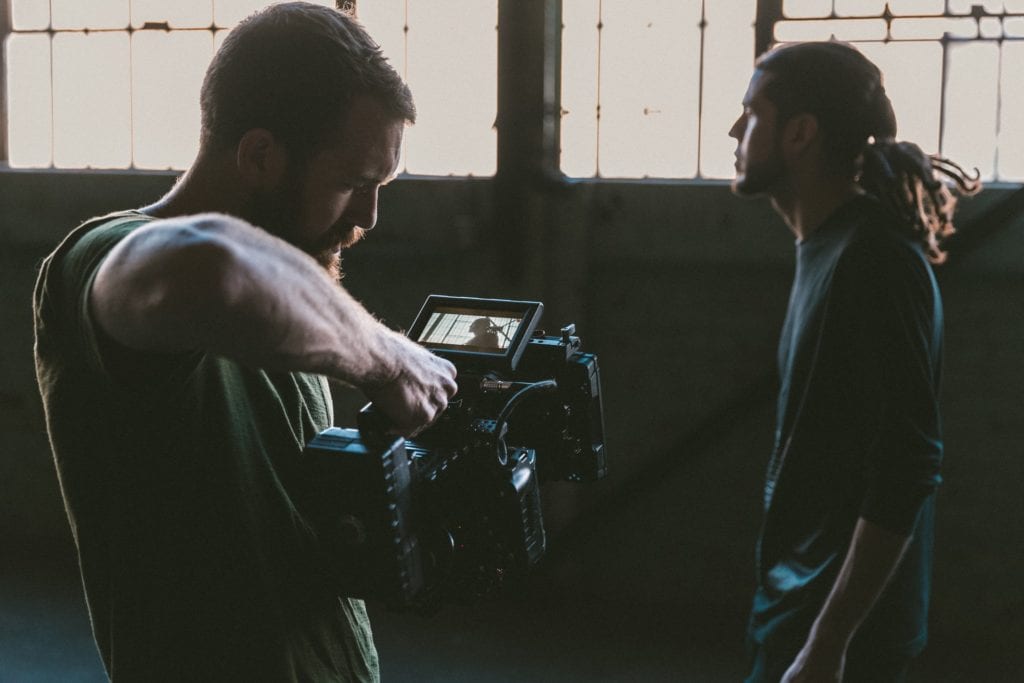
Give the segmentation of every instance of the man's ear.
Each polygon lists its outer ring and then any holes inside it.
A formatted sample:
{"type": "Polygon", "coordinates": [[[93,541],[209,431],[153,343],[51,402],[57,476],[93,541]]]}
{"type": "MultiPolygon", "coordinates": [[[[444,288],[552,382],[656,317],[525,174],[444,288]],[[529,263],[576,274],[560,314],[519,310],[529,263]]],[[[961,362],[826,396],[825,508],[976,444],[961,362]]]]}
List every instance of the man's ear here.
{"type": "Polygon", "coordinates": [[[817,148],[820,142],[820,129],[817,117],[809,113],[800,113],[791,117],[784,126],[782,138],[782,146],[783,152],[787,159],[792,160],[802,158],[809,152],[817,148]]]}
{"type": "Polygon", "coordinates": [[[236,162],[239,173],[246,185],[253,189],[268,189],[276,187],[284,175],[288,161],[286,150],[270,131],[260,128],[255,128],[247,131],[240,139],[237,147],[236,162]]]}

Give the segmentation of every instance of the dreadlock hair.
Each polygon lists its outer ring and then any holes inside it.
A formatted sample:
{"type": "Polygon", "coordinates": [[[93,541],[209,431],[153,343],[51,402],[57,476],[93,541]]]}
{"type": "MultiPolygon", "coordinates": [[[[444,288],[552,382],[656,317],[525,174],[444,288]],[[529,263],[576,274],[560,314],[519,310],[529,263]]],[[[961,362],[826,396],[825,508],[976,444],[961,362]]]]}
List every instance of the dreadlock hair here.
{"type": "Polygon", "coordinates": [[[397,119],[414,122],[417,113],[408,87],[381,53],[379,46],[349,12],[304,2],[290,2],[273,5],[245,19],[230,31],[208,68],[200,92],[202,144],[221,151],[235,146],[246,131],[256,128],[267,128],[300,159],[305,158],[346,115],[353,99],[361,94],[372,97],[397,119]]]}
{"type": "Polygon", "coordinates": [[[953,216],[958,196],[973,194],[980,188],[977,171],[972,175],[948,159],[924,153],[915,143],[896,140],[897,124],[891,102],[885,91],[881,71],[851,44],[836,41],[791,44],[780,46],[762,55],[756,62],[756,68],[773,76],[765,86],[766,97],[777,107],[781,123],[797,114],[808,113],[815,116],[822,131],[826,158],[836,172],[854,177],[866,192],[873,195],[899,217],[912,236],[923,244],[931,261],[937,264],[945,260],[942,242],[954,232],[953,216]]]}

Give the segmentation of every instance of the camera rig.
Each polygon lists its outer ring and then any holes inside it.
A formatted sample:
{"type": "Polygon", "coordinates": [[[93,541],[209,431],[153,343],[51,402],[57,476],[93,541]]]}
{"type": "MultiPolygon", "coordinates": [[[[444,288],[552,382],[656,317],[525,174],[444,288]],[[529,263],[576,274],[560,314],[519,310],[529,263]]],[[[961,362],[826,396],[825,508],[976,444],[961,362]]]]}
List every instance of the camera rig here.
{"type": "Polygon", "coordinates": [[[536,330],[544,306],[537,302],[430,295],[407,333],[411,338],[457,365],[459,391],[437,422],[410,441],[387,434],[380,414],[369,404],[359,413],[358,428],[329,428],[310,440],[302,454],[312,488],[310,513],[325,548],[339,561],[333,563],[348,595],[381,599],[394,608],[428,611],[445,602],[469,602],[493,594],[522,576],[543,557],[547,545],[540,498],[541,481],[594,481],[607,473],[598,358],[583,352],[573,324],[563,327],[557,337],[536,330]]]}

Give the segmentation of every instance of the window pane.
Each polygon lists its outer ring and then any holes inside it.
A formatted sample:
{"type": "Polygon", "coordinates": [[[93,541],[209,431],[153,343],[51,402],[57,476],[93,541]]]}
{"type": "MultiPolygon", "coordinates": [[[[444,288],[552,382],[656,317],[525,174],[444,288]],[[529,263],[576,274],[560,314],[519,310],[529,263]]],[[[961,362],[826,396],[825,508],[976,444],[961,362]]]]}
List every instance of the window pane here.
{"type": "Polygon", "coordinates": [[[999,138],[997,174],[1001,180],[1024,180],[1024,89],[1019,87],[1019,75],[1024,72],[1024,44],[1017,42],[1005,42],[1002,49],[1000,131],[999,138]]]}
{"type": "Polygon", "coordinates": [[[860,16],[880,16],[884,11],[886,0],[835,0],[835,10],[837,15],[845,17],[860,16]]]}
{"type": "Polygon", "coordinates": [[[798,42],[818,40],[826,40],[831,36],[844,41],[855,41],[884,40],[886,36],[886,24],[884,20],[878,19],[848,19],[844,20],[824,20],[820,21],[778,22],[775,27],[775,38],[780,42],[798,42]]]}
{"type": "Polygon", "coordinates": [[[889,0],[889,5],[892,12],[897,15],[941,14],[945,8],[945,0],[889,0]]]}
{"type": "Polygon", "coordinates": [[[1024,37],[1024,18],[1016,17],[1018,18],[1009,18],[1004,21],[1004,31],[1007,36],[1021,38],[1019,37],[1024,37]]]}
{"type": "Polygon", "coordinates": [[[898,138],[916,143],[927,153],[936,153],[939,148],[939,140],[942,62],[942,49],[939,43],[872,43],[857,46],[863,53],[880,68],[883,74],[885,88],[892,102],[898,125],[898,138]]]}
{"type": "Polygon", "coordinates": [[[962,17],[959,18],[894,19],[892,23],[891,30],[892,39],[900,40],[929,39],[940,40],[946,33],[955,38],[977,38],[977,23],[971,18],[962,17]]]}
{"type": "Polygon", "coordinates": [[[44,30],[48,28],[50,16],[49,3],[38,0],[12,0],[11,7],[11,17],[13,30],[44,30]]]}
{"type": "Polygon", "coordinates": [[[171,28],[190,28],[209,27],[213,21],[213,5],[220,2],[211,3],[211,0],[175,0],[175,2],[166,2],[166,0],[131,0],[131,19],[133,27],[140,27],[149,22],[160,23],[167,22],[171,28]]]}
{"type": "Polygon", "coordinates": [[[831,15],[832,5],[832,0],[786,0],[783,4],[783,12],[784,16],[792,18],[819,17],[825,17],[831,15]]]}
{"type": "Polygon", "coordinates": [[[971,14],[973,6],[981,6],[988,12],[998,13],[1003,11],[1003,4],[1002,0],[948,0],[948,12],[958,14],[971,14]]]}
{"type": "Polygon", "coordinates": [[[50,44],[48,35],[12,35],[6,43],[7,77],[8,154],[10,166],[50,166],[52,153],[51,140],[50,44]]]}
{"type": "Polygon", "coordinates": [[[592,177],[597,171],[598,101],[598,43],[599,3],[594,0],[571,0],[563,3],[563,12],[561,98],[562,113],[560,134],[562,151],[560,165],[563,173],[575,177],[592,177]]]}
{"type": "Polygon", "coordinates": [[[126,28],[129,23],[129,0],[90,0],[86,2],[79,0],[50,0],[52,10],[53,28],[58,30],[65,29],[107,29],[126,28]]]}
{"type": "Polygon", "coordinates": [[[191,164],[198,149],[200,122],[198,101],[200,87],[205,69],[212,55],[212,35],[207,31],[183,32],[141,31],[134,34],[132,41],[132,82],[134,149],[134,164],[141,168],[184,168],[191,164]]]}
{"type": "Polygon", "coordinates": [[[669,4],[609,3],[604,5],[601,64],[601,108],[599,152],[599,173],[606,176],[625,177],[693,177],[697,169],[697,131],[700,51],[700,0],[683,0],[669,4]]]}
{"type": "Polygon", "coordinates": [[[417,123],[406,132],[406,170],[415,174],[466,174],[493,175],[496,164],[496,136],[493,126],[496,114],[497,66],[497,2],[480,0],[451,0],[441,3],[425,0],[409,0],[408,66],[407,79],[417,104],[417,123]]]}
{"type": "Polygon", "coordinates": [[[717,178],[730,178],[734,175],[735,141],[727,136],[728,131],[741,109],[741,102],[753,70],[754,52],[754,22],[756,5],[754,0],[707,3],[707,24],[705,44],[702,123],[701,128],[701,176],[717,178]]]}
{"type": "Polygon", "coordinates": [[[128,33],[58,34],[53,39],[54,141],[54,165],[62,167],[128,167],[131,159],[130,141],[129,48],[128,33]]]}
{"type": "Polygon", "coordinates": [[[992,43],[970,43],[949,45],[947,92],[945,98],[946,118],[942,149],[942,153],[967,168],[976,167],[980,170],[983,179],[990,179],[994,172],[994,153],[996,142],[997,85],[999,50],[997,45],[992,43]]]}
{"type": "Polygon", "coordinates": [[[994,17],[985,17],[980,19],[979,24],[979,35],[983,38],[998,38],[1002,36],[1003,29],[1001,19],[994,17]]]}

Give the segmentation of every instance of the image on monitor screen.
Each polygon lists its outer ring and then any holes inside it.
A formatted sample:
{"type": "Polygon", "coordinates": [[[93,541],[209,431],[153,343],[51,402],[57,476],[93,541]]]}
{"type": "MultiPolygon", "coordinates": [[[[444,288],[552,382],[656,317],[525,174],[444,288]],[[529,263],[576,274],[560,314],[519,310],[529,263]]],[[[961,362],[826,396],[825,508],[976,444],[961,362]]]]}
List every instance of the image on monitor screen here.
{"type": "Polygon", "coordinates": [[[504,353],[509,347],[523,318],[523,314],[511,311],[499,311],[477,310],[467,308],[439,307],[431,313],[427,323],[417,341],[425,345],[443,348],[456,348],[485,353],[504,353]]]}

